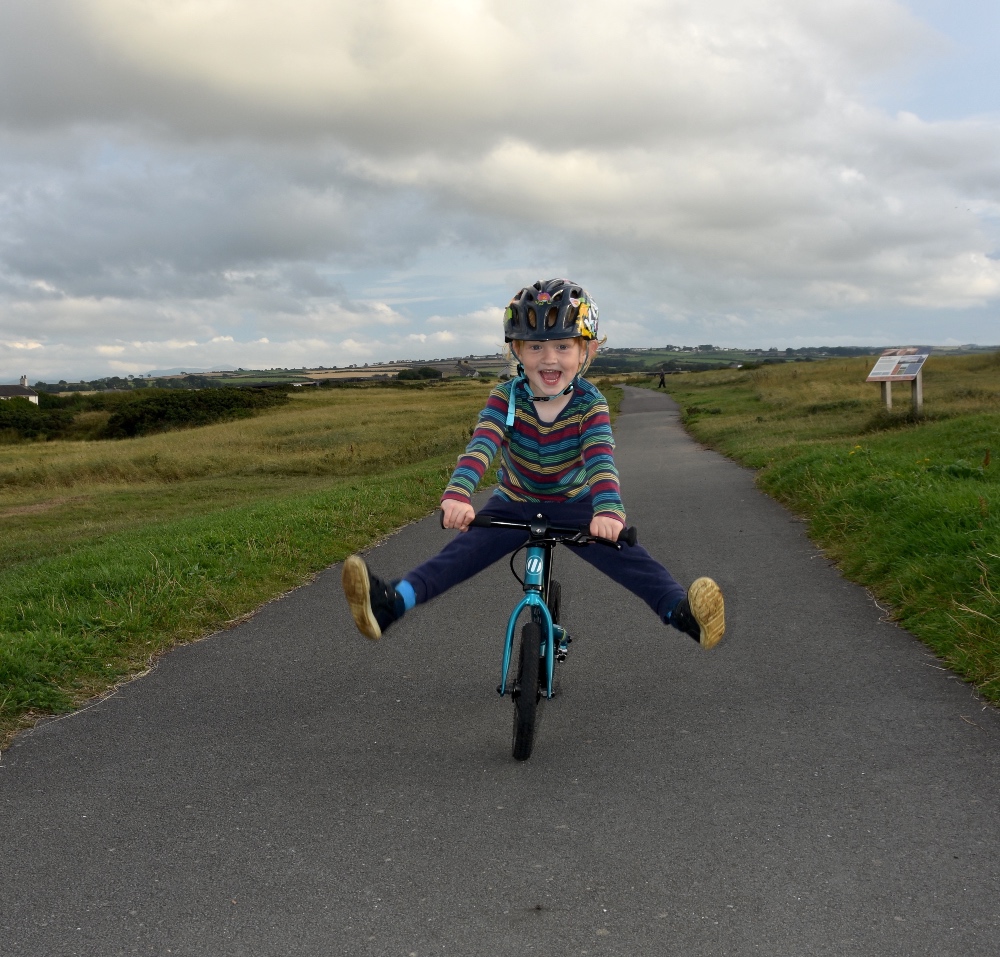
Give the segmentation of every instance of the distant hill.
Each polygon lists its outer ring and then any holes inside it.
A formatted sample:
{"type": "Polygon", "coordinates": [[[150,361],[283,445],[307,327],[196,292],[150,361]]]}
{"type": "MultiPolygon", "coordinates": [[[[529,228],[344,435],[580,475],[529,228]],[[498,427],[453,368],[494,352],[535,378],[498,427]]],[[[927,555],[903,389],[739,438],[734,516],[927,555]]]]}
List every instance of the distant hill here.
{"type": "MultiPolygon", "coordinates": [[[[124,390],[153,386],[172,388],[201,388],[226,385],[310,384],[340,379],[395,378],[402,370],[436,369],[445,377],[478,375],[495,377],[513,373],[509,358],[501,354],[492,354],[419,360],[401,359],[368,364],[333,367],[253,370],[218,365],[210,369],[189,367],[153,370],[136,378],[111,376],[89,381],[48,383],[36,382],[34,388],[41,392],[124,390]]],[[[864,347],[852,346],[751,349],[729,349],[709,344],[694,346],[667,345],[659,348],[602,348],[591,366],[591,374],[680,372],[763,364],[818,360],[826,358],[867,355],[876,356],[893,346],[864,347]]],[[[919,351],[934,355],[957,355],[1000,351],[999,345],[964,344],[957,346],[915,346],[919,351]]]]}
{"type": "Polygon", "coordinates": [[[215,372],[228,371],[233,367],[217,367],[212,369],[208,369],[187,367],[182,368],[178,368],[162,370],[151,370],[143,375],[155,378],[173,376],[185,374],[203,374],[209,372],[215,372]]]}

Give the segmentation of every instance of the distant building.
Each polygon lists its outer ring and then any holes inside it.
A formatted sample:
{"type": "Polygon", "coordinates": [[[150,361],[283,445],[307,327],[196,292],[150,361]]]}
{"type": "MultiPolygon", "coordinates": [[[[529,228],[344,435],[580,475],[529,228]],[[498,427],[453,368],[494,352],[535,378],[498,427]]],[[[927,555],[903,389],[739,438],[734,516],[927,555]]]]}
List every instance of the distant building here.
{"type": "Polygon", "coordinates": [[[39,398],[37,393],[27,385],[27,376],[21,376],[20,385],[0,385],[0,399],[5,400],[16,398],[24,398],[36,405],[39,405],[39,398]]]}

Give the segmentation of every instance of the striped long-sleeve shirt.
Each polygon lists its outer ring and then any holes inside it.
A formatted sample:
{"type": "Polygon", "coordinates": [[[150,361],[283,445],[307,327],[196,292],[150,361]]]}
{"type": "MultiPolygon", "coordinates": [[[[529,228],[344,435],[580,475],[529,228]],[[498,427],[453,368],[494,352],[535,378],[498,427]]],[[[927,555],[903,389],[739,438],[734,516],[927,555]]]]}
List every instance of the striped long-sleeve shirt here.
{"type": "Polygon", "coordinates": [[[541,422],[519,379],[514,379],[500,385],[492,391],[468,446],[461,457],[442,497],[467,502],[498,452],[502,455],[498,474],[499,485],[495,493],[511,501],[526,502],[563,502],[591,493],[595,515],[606,515],[626,523],[618,476],[613,457],[614,443],[606,400],[593,385],[582,379],[578,380],[568,403],[552,423],[541,422]],[[516,388],[514,425],[508,429],[506,423],[511,388],[516,388]]]}

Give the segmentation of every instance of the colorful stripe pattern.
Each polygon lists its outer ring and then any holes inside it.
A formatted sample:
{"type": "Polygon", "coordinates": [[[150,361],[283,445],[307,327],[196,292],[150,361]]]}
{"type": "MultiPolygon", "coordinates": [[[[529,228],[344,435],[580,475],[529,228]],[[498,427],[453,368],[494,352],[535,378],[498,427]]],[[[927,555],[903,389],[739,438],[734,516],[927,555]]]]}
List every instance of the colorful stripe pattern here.
{"type": "Polygon", "coordinates": [[[606,400],[591,383],[579,379],[567,405],[552,424],[541,422],[522,384],[513,379],[498,386],[491,393],[469,444],[460,458],[442,498],[468,501],[497,453],[501,452],[498,494],[510,501],[527,502],[562,502],[577,498],[589,491],[594,503],[594,513],[611,516],[625,524],[625,511],[621,500],[619,480],[613,457],[614,443],[606,400]],[[515,385],[515,421],[511,430],[505,428],[510,392],[515,385]]]}

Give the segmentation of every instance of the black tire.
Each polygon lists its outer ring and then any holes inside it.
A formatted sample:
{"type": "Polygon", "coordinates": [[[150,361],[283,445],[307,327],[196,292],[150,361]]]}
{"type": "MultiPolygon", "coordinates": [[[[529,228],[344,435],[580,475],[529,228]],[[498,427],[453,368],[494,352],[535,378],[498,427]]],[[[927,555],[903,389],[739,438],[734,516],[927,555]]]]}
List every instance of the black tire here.
{"type": "Polygon", "coordinates": [[[540,696],[539,687],[541,636],[541,628],[536,622],[528,622],[523,626],[519,653],[517,677],[513,694],[514,711],[512,745],[512,756],[519,761],[527,760],[532,752],[538,706],[540,696]]]}
{"type": "Polygon", "coordinates": [[[559,581],[552,581],[549,586],[547,599],[546,603],[549,609],[554,624],[560,624],[561,602],[561,587],[559,581]]]}

